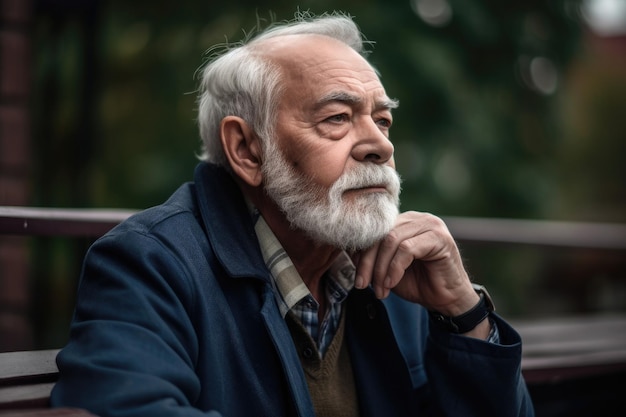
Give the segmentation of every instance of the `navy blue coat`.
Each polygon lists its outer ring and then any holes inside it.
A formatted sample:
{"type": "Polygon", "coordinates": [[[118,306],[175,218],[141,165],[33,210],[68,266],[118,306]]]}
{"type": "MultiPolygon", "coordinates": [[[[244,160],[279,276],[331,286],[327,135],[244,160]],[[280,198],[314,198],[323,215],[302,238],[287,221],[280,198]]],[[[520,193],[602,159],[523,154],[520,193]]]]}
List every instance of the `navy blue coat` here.
{"type": "MultiPolygon", "coordinates": [[[[188,417],[201,416],[314,416],[313,408],[298,354],[272,293],[269,273],[262,258],[251,219],[240,191],[225,171],[202,162],[196,170],[194,183],[184,184],[163,204],[134,215],[94,243],[85,258],[69,341],[57,358],[61,376],[52,393],[52,406],[80,406],[102,416],[188,417]]],[[[498,316],[494,314],[504,346],[430,329],[424,308],[392,296],[384,301],[377,300],[370,289],[352,291],[348,299],[346,331],[362,416],[533,416],[532,406],[520,371],[521,342],[517,333],[498,316]]]]}

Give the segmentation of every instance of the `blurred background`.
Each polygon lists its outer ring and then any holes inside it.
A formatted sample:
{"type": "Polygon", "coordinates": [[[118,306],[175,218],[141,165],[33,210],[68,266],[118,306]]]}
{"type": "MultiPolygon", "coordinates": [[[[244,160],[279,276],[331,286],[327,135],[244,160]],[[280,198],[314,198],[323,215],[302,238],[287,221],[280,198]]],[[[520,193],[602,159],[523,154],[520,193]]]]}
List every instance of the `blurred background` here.
{"type": "MultiPolygon", "coordinates": [[[[370,60],[380,71],[389,95],[400,100],[392,132],[398,169],[404,179],[402,209],[433,212],[445,218],[494,218],[599,223],[609,227],[626,223],[626,0],[316,0],[246,1],[0,0],[0,75],[0,206],[142,209],[163,202],[182,182],[191,180],[200,144],[196,126],[196,73],[212,45],[239,40],[256,27],[291,18],[299,7],[317,14],[338,9],[351,14],[372,44],[370,60]]],[[[511,320],[626,312],[626,265],[624,248],[529,245],[459,243],[473,278],[489,287],[500,313],[511,320]]],[[[65,343],[82,258],[91,240],[1,236],[0,247],[0,350],[59,348],[65,343]]],[[[582,241],[594,236],[575,236],[582,241]]]]}

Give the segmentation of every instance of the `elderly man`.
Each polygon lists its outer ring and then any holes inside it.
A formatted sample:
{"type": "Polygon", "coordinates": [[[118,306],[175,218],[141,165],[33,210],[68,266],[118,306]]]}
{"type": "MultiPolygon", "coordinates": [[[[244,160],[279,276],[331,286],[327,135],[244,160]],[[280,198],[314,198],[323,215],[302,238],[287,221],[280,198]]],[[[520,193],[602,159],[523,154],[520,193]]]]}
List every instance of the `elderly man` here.
{"type": "Polygon", "coordinates": [[[95,243],[86,255],[69,342],[57,358],[61,376],[52,394],[53,406],[79,406],[102,416],[188,417],[197,416],[533,416],[533,408],[520,372],[521,340],[517,333],[495,313],[487,293],[469,280],[454,241],[443,222],[430,214],[415,212],[398,213],[400,180],[394,169],[393,146],[388,137],[396,101],[387,96],[375,69],[364,59],[362,38],[352,19],[338,13],[319,17],[300,15],[292,22],[274,26],[242,44],[227,50],[203,68],[199,99],[199,120],[204,159],[196,169],[194,182],[183,185],[167,202],[131,217],[95,243]]]}

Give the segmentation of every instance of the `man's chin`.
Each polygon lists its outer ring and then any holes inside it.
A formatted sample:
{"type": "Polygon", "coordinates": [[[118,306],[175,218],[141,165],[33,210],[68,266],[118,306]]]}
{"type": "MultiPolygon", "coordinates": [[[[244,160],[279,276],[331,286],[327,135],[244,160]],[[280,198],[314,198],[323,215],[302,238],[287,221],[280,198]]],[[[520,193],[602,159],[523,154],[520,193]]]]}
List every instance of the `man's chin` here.
{"type": "Polygon", "coordinates": [[[332,233],[324,233],[319,230],[313,231],[313,239],[319,243],[332,246],[338,249],[350,252],[362,251],[373,246],[379,242],[390,232],[391,228],[390,229],[375,234],[371,233],[364,233],[363,230],[355,231],[347,231],[343,233],[338,233],[337,230],[333,230],[332,233]]]}

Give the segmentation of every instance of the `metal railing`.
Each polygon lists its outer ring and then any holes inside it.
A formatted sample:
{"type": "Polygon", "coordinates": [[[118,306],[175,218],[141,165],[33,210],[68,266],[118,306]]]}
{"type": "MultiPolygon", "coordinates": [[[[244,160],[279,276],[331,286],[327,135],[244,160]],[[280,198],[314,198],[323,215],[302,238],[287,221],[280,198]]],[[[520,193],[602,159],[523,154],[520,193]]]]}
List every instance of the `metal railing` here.
{"type": "Polygon", "coordinates": [[[109,209],[78,209],[56,208],[44,208],[9,206],[0,206],[0,235],[54,236],[65,237],[97,237],[102,235],[135,212],[134,210],[109,209]]]}
{"type": "MultiPolygon", "coordinates": [[[[610,223],[590,223],[536,220],[487,218],[452,217],[443,217],[455,239],[461,241],[494,244],[516,244],[609,250],[626,250],[626,224],[610,223]]],[[[88,209],[44,208],[9,206],[0,206],[0,234],[11,234],[37,236],[98,237],[137,211],[128,209],[88,209]]]]}

